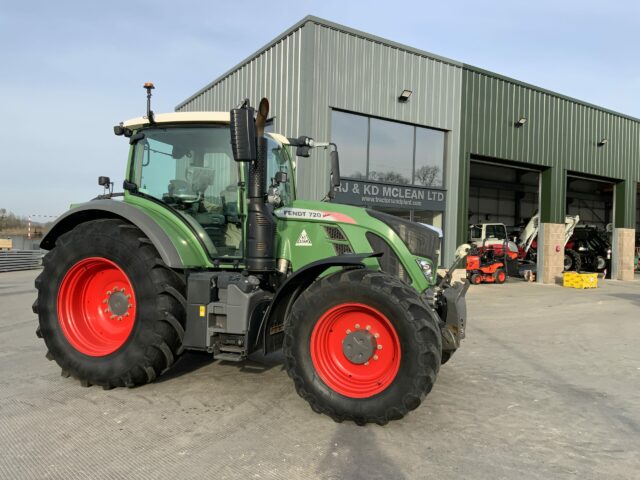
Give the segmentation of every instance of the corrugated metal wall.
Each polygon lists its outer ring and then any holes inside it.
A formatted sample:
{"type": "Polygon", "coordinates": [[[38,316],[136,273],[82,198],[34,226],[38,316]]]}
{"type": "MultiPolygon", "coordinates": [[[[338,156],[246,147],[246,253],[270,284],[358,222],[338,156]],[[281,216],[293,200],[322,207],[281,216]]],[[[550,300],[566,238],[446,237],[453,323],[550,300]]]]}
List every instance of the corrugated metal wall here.
{"type": "MultiPolygon", "coordinates": [[[[311,114],[312,135],[319,139],[328,139],[331,131],[331,109],[335,108],[449,131],[446,146],[445,186],[449,191],[445,216],[445,251],[448,258],[455,249],[455,227],[458,209],[458,176],[460,105],[462,78],[462,66],[358,35],[358,32],[348,31],[317,23],[307,23],[304,28],[314,49],[305,49],[305,55],[313,55],[312,94],[309,104],[304,104],[311,114]],[[408,103],[400,103],[397,99],[403,89],[413,90],[408,103]]],[[[328,190],[328,157],[323,154],[319,158],[303,159],[298,163],[301,192],[312,198],[321,198],[328,190]],[[317,179],[327,179],[323,183],[317,179]]]]}
{"type": "MultiPolygon", "coordinates": [[[[566,98],[465,66],[463,75],[460,186],[463,200],[467,198],[469,158],[472,154],[554,168],[543,179],[543,186],[555,193],[555,198],[548,199],[547,214],[554,221],[562,221],[564,210],[565,171],[574,172],[634,182],[640,180],[640,122],[632,119],[566,98]],[[515,128],[514,124],[521,116],[529,120],[523,127],[515,128]],[[597,146],[602,137],[609,141],[605,146],[597,146]]],[[[635,196],[627,195],[627,201],[634,205],[625,215],[625,223],[635,224],[635,196]]],[[[461,215],[459,221],[459,234],[467,220],[461,215]]],[[[463,201],[460,211],[466,211],[467,206],[463,201]]]]}

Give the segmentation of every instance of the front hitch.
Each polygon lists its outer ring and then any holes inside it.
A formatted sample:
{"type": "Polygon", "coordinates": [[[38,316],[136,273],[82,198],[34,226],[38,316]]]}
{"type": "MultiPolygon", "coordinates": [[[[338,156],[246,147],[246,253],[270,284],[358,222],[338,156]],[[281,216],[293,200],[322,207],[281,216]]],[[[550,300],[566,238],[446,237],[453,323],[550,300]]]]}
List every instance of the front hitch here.
{"type": "Polygon", "coordinates": [[[460,347],[460,342],[465,336],[467,313],[465,296],[470,284],[465,278],[464,282],[457,282],[453,285],[445,289],[442,294],[446,306],[445,313],[444,324],[441,329],[442,333],[443,346],[443,350],[455,350],[460,347]]]}

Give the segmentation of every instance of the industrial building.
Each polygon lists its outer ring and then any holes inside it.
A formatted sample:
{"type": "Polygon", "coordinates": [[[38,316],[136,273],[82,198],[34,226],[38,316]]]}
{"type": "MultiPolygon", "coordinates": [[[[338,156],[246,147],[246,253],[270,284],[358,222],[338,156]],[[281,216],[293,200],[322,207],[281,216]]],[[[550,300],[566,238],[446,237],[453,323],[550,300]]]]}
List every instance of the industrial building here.
{"type": "MultiPolygon", "coordinates": [[[[637,204],[640,169],[640,120],[484,70],[311,16],[306,17],[176,107],[177,111],[228,110],[247,97],[255,105],[263,95],[270,98],[273,129],[290,137],[305,135],[339,144],[342,185],[334,201],[376,208],[415,221],[433,224],[443,229],[442,263],[449,263],[457,246],[467,241],[469,224],[497,221],[511,227],[523,224],[537,211],[541,214],[537,261],[540,281],[554,283],[563,270],[564,216],[579,214],[583,222],[605,229],[609,225],[613,252],[611,264],[612,278],[633,280],[635,233],[640,221],[637,204]]],[[[298,197],[320,200],[328,191],[328,153],[320,151],[297,161],[298,197]]]]}

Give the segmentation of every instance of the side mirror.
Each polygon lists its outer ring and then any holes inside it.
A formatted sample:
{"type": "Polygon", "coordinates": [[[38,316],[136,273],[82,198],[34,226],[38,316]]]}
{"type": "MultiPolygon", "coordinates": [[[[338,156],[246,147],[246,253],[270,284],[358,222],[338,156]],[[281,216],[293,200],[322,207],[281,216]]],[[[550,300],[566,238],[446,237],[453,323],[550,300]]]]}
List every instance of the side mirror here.
{"type": "Polygon", "coordinates": [[[230,121],[231,143],[234,160],[238,162],[251,162],[257,159],[256,127],[254,118],[255,114],[255,110],[249,106],[248,101],[245,101],[244,105],[240,108],[230,110],[230,121]]]}
{"type": "Polygon", "coordinates": [[[331,187],[336,188],[340,186],[340,177],[339,156],[337,150],[330,151],[330,163],[331,187]]]}

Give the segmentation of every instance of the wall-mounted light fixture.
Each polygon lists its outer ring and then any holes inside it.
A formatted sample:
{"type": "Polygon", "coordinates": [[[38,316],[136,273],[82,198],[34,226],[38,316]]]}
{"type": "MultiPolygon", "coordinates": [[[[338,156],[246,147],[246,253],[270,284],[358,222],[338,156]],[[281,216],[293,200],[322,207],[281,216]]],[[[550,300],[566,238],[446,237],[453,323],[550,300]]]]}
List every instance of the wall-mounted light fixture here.
{"type": "Polygon", "coordinates": [[[407,89],[404,89],[398,98],[398,101],[402,103],[403,103],[407,102],[412,93],[412,91],[407,89]]]}
{"type": "Polygon", "coordinates": [[[601,147],[602,146],[606,145],[608,143],[608,139],[606,138],[602,138],[598,143],[597,145],[601,147]]]}
{"type": "Polygon", "coordinates": [[[528,119],[526,117],[522,117],[514,123],[515,128],[519,128],[523,126],[527,123],[528,119]]]}

